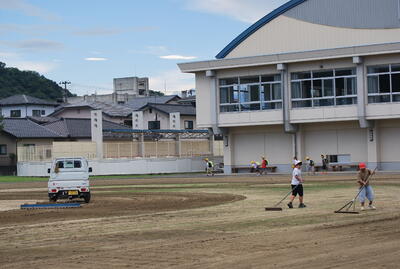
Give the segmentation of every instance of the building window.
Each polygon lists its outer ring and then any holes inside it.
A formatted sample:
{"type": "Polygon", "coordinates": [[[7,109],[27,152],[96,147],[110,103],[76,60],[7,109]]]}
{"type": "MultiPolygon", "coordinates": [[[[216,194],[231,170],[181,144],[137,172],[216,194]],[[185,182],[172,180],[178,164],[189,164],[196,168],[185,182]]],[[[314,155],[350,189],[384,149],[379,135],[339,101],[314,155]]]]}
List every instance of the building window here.
{"type": "Polygon", "coordinates": [[[191,130],[195,128],[194,127],[193,121],[189,120],[185,120],[184,123],[184,128],[187,129],[191,130]]]}
{"type": "Polygon", "coordinates": [[[20,118],[21,116],[21,110],[11,110],[10,113],[10,117],[15,118],[20,118]]]}
{"type": "Polygon", "coordinates": [[[400,64],[390,64],[392,65],[373,66],[367,67],[368,93],[368,103],[381,103],[400,102],[400,64]]]}
{"type": "Polygon", "coordinates": [[[357,104],[357,96],[356,73],[356,69],[342,69],[338,70],[332,70],[314,71],[295,73],[291,73],[291,78],[292,108],[313,107],[331,106],[350,105],[357,104]]]}
{"type": "Polygon", "coordinates": [[[149,121],[148,124],[148,129],[151,130],[159,130],[160,128],[160,121],[149,121]]]}
{"type": "Polygon", "coordinates": [[[7,145],[6,145],[2,144],[4,145],[0,145],[0,155],[7,155],[7,145]]]}
{"type": "Polygon", "coordinates": [[[45,110],[41,110],[41,114],[43,117],[46,113],[46,111],[45,110]]]}
{"type": "Polygon", "coordinates": [[[41,117],[41,110],[32,110],[32,116],[39,117],[41,117]]]}
{"type": "Polygon", "coordinates": [[[282,104],[281,81],[281,77],[278,73],[277,75],[272,75],[232,78],[219,79],[220,107],[220,112],[230,112],[251,111],[255,111],[275,109],[282,109],[282,104]]]}

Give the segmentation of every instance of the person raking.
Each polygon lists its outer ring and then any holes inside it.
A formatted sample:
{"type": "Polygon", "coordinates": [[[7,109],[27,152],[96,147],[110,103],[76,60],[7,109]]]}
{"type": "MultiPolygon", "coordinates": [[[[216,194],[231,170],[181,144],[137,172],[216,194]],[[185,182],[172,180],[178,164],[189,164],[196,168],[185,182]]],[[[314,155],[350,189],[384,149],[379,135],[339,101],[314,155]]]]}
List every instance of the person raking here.
{"type": "Polygon", "coordinates": [[[301,175],[301,169],[302,163],[301,161],[297,161],[293,170],[292,177],[291,186],[292,190],[292,194],[290,198],[290,202],[287,204],[289,208],[293,208],[293,202],[296,196],[299,195],[299,208],[304,208],[307,206],[304,204],[303,197],[304,193],[302,183],[304,183],[304,181],[301,175]]]}

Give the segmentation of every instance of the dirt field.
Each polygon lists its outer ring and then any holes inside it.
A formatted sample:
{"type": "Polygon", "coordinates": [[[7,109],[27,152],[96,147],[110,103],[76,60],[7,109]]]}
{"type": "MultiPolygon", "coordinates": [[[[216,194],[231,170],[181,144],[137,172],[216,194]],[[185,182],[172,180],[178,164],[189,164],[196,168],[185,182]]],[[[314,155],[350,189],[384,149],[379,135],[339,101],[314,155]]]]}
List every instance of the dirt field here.
{"type": "Polygon", "coordinates": [[[373,184],[377,196],[376,203],[378,210],[362,212],[358,215],[334,214],[334,211],[353,198],[357,191],[354,181],[354,175],[331,175],[306,177],[305,196],[306,209],[285,209],[281,212],[266,212],[263,207],[272,206],[288,192],[288,176],[267,176],[261,177],[250,176],[178,178],[164,178],[92,180],[92,200],[90,204],[84,204],[81,208],[57,210],[19,210],[19,205],[26,202],[42,202],[47,200],[46,182],[22,183],[0,183],[0,268],[56,268],[60,267],[99,268],[319,268],[399,268],[400,260],[400,212],[399,207],[400,175],[377,175],[373,184]]]}

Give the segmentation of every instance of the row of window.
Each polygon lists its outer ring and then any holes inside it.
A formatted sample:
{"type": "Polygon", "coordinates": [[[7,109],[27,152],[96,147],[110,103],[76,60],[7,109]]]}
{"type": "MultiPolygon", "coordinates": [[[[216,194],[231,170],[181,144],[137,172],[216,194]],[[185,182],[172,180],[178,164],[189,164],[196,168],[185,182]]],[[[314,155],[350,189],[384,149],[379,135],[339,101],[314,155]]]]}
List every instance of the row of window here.
{"type": "MultiPolygon", "coordinates": [[[[332,106],[351,105],[357,104],[357,81],[355,68],[349,68],[345,69],[339,69],[291,73],[291,88],[292,108],[332,106]]],[[[230,78],[219,79],[220,112],[230,112],[251,111],[277,109],[282,109],[282,79],[280,74],[272,75],[230,78]]],[[[393,65],[372,66],[367,68],[368,92],[368,103],[396,102],[400,102],[400,64],[391,64],[393,65]]]]}
{"type": "MultiPolygon", "coordinates": [[[[160,121],[148,121],[148,129],[151,130],[159,130],[160,128],[160,121]]],[[[184,129],[189,130],[195,129],[194,128],[194,122],[191,120],[185,120],[184,123],[184,129]]]]}
{"type": "Polygon", "coordinates": [[[245,111],[277,109],[282,108],[281,81],[281,75],[272,75],[270,76],[257,76],[236,78],[222,79],[220,81],[220,106],[221,112],[245,111]]]}
{"type": "MultiPolygon", "coordinates": [[[[40,117],[45,115],[46,114],[45,110],[32,110],[32,116],[40,117]]],[[[21,116],[21,110],[11,110],[10,113],[10,117],[13,118],[20,118],[21,116]]]]}

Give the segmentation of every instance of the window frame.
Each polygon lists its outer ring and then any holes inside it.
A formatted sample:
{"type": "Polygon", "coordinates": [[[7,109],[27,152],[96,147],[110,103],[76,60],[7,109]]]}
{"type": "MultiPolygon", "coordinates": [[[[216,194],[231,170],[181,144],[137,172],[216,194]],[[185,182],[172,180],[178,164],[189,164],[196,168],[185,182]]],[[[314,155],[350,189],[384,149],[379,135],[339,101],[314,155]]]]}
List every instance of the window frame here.
{"type": "Polygon", "coordinates": [[[282,93],[282,77],[280,73],[275,73],[273,74],[268,74],[238,77],[222,78],[218,79],[219,109],[219,113],[244,112],[252,112],[274,110],[282,109],[283,104],[282,93]],[[273,99],[273,85],[280,85],[280,99],[273,99]],[[269,95],[271,100],[264,100],[263,89],[264,85],[269,85],[271,88],[269,95]],[[258,97],[256,101],[252,101],[254,86],[257,86],[258,97]],[[227,89],[226,98],[222,99],[222,95],[221,93],[223,89],[227,89]],[[251,79],[257,82],[251,82],[242,84],[241,81],[251,79]],[[269,81],[263,81],[263,78],[267,78],[270,77],[274,80],[269,81]],[[221,81],[227,82],[231,82],[231,84],[221,83],[221,81]],[[269,109],[267,104],[272,106],[269,109]],[[275,79],[279,78],[279,80],[275,80],[275,79]]]}
{"type": "Polygon", "coordinates": [[[346,105],[356,105],[358,101],[357,98],[357,76],[355,67],[350,67],[348,68],[341,68],[325,70],[315,70],[299,72],[293,72],[290,74],[291,96],[291,109],[308,108],[334,107],[346,105]],[[343,82],[345,95],[337,95],[337,79],[343,79],[343,82]],[[306,83],[310,83],[310,97],[302,98],[305,92],[302,86],[306,83]],[[331,81],[332,85],[331,89],[332,95],[326,95],[326,91],[330,88],[326,86],[327,81],[331,81]],[[350,95],[349,92],[348,86],[349,81],[354,81],[354,90],[350,95]],[[297,89],[301,97],[293,98],[295,85],[301,86],[297,89]],[[315,76],[314,73],[324,73],[328,73],[332,72],[332,76],[315,76]],[[344,71],[350,71],[352,75],[337,75],[336,72],[342,72],[344,71]],[[349,104],[338,102],[338,100],[351,100],[351,104],[349,104]],[[320,88],[317,90],[315,85],[317,81],[321,81],[320,88]],[[317,104],[321,102],[332,102],[331,104],[323,105],[317,104]],[[320,96],[315,93],[320,92],[320,96]],[[310,105],[300,105],[308,103],[310,105]],[[306,78],[300,78],[304,76],[306,78]]]}
{"type": "Polygon", "coordinates": [[[21,110],[20,109],[18,110],[10,110],[10,118],[21,118],[22,114],[21,110]],[[14,114],[12,113],[16,113],[17,111],[19,116],[12,115],[14,114]]]}
{"type": "Polygon", "coordinates": [[[366,67],[367,79],[367,90],[368,104],[373,104],[392,103],[396,103],[400,102],[400,88],[398,92],[393,91],[393,75],[400,75],[400,71],[393,71],[393,66],[397,66],[397,69],[400,65],[400,64],[396,63],[392,63],[390,64],[372,65],[366,67]],[[390,86],[389,92],[381,92],[380,85],[381,82],[380,79],[381,76],[386,76],[387,74],[389,77],[389,88],[390,86]],[[378,93],[370,93],[370,87],[369,78],[377,78],[377,87],[378,93]],[[369,68],[385,68],[388,67],[388,72],[369,72],[369,68]],[[370,101],[378,97],[380,98],[383,97],[389,97],[389,101],[370,101]],[[394,98],[397,97],[397,100],[394,98]]]}
{"type": "Polygon", "coordinates": [[[194,121],[192,120],[184,120],[184,126],[185,130],[193,130],[194,128],[194,121]],[[191,127],[190,125],[191,123],[191,127]],[[187,126],[188,124],[188,128],[187,126]]]}
{"type": "Polygon", "coordinates": [[[0,156],[7,156],[8,154],[8,149],[7,144],[0,144],[0,156]],[[1,149],[5,149],[4,151],[1,149]]]}

